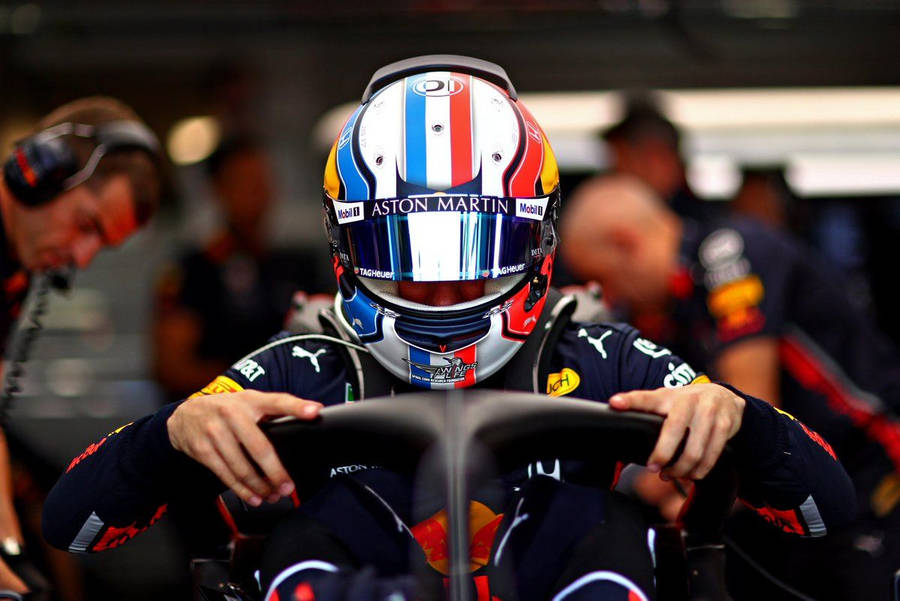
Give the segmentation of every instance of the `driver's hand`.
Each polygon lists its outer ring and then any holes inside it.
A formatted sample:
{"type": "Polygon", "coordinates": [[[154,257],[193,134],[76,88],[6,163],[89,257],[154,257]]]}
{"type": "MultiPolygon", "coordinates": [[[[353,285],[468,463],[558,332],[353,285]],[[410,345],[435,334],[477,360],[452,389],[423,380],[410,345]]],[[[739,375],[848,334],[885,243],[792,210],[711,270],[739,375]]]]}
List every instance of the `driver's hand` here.
{"type": "Polygon", "coordinates": [[[696,480],[706,476],[719,458],[726,442],[737,433],[741,425],[745,404],[745,400],[724,387],[709,382],[672,389],[662,388],[650,391],[635,391],[616,394],[610,398],[609,403],[614,410],[632,410],[662,415],[665,419],[656,446],[647,461],[647,468],[653,472],[660,472],[664,479],[687,477],[696,480]],[[688,427],[689,435],[683,451],[673,465],[668,465],[673,458],[688,427]]]}
{"type": "Polygon", "coordinates": [[[271,444],[257,424],[267,417],[292,416],[307,420],[315,418],[322,407],[320,403],[304,400],[285,393],[270,393],[251,390],[243,390],[238,392],[195,397],[182,403],[167,420],[169,438],[174,448],[188,455],[212,471],[243,500],[253,506],[259,506],[264,499],[274,503],[282,496],[288,496],[294,491],[294,485],[271,444]],[[251,459],[260,469],[262,474],[251,464],[251,459]]]}

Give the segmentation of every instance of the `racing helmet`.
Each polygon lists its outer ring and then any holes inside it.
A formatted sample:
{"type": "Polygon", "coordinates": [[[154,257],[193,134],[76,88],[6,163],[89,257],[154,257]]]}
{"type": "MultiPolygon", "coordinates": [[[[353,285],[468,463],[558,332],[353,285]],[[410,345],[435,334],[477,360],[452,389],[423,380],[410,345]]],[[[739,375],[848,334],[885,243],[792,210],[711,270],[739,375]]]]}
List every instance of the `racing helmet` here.
{"type": "Polygon", "coordinates": [[[425,388],[462,388],[487,379],[511,359],[534,329],[546,301],[558,240],[557,221],[560,199],[558,166],[545,134],[518,97],[504,70],[491,62],[453,55],[430,55],[393,63],[375,72],[360,105],[346,121],[330,151],[324,175],[324,214],[338,288],[336,314],[383,367],[400,379],[425,388]],[[447,306],[430,306],[406,300],[398,294],[398,282],[461,282],[484,279],[484,297],[447,306]]]}

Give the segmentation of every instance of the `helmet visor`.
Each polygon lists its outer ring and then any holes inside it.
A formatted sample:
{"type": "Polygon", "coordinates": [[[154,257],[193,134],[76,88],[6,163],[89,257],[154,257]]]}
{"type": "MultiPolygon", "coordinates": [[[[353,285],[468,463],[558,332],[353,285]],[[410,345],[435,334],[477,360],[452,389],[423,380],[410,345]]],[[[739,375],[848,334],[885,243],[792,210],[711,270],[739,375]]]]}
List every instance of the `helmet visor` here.
{"type": "Polygon", "coordinates": [[[556,194],[532,198],[509,198],[461,195],[430,195],[361,202],[339,202],[326,196],[325,207],[333,226],[332,237],[342,264],[358,275],[373,279],[419,281],[451,281],[491,279],[525,272],[555,247],[551,214],[555,209],[556,194]]]}

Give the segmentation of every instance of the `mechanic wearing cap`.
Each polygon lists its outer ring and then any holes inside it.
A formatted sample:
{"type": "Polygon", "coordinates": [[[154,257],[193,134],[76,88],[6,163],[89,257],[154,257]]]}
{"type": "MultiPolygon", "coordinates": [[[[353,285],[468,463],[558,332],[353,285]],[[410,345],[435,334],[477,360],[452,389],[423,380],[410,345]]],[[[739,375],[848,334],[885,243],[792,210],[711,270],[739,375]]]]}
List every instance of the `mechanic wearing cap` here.
{"type": "MultiPolygon", "coordinates": [[[[672,477],[704,478],[729,441],[744,475],[740,494],[761,511],[782,511],[807,525],[800,534],[817,535],[849,519],[853,511],[852,490],[844,472],[821,439],[766,403],[710,381],[627,325],[574,323],[565,318],[570,300],[549,288],[557,243],[556,223],[560,200],[557,165],[547,139],[498,66],[466,57],[430,56],[390,65],[376,73],[359,107],[345,123],[326,163],[324,199],[326,222],[339,289],[334,309],[322,314],[328,335],[279,336],[244,358],[195,395],[104,437],[74,460],[45,507],[44,534],[56,546],[86,553],[116,547],[157,521],[168,508],[213,498],[228,487],[253,507],[293,494],[294,485],[256,422],[276,414],[313,420],[322,406],[417,390],[481,387],[568,395],[668,417],[647,464],[672,477]],[[535,387],[530,376],[535,366],[546,364],[535,387]],[[688,426],[691,430],[683,453],[674,457],[688,426]]],[[[473,585],[483,599],[653,599],[653,571],[646,526],[632,506],[610,490],[618,471],[612,458],[605,470],[586,470],[575,462],[544,461],[509,474],[500,498],[474,498],[471,503],[473,585]]],[[[427,563],[438,589],[446,566],[446,516],[439,504],[419,517],[412,516],[408,481],[376,466],[335,466],[328,485],[285,519],[270,538],[260,566],[261,591],[270,599],[405,599],[416,596],[408,574],[427,563]]]]}
{"type": "MultiPolygon", "coordinates": [[[[802,420],[829,441],[854,482],[861,512],[852,527],[838,530],[822,541],[804,541],[759,527],[753,516],[744,516],[746,544],[756,542],[755,557],[790,584],[819,599],[888,599],[894,570],[900,567],[900,421],[900,355],[851,300],[839,274],[794,240],[749,219],[731,218],[704,225],[676,216],[644,182],[623,175],[590,179],[574,192],[561,225],[563,259],[576,275],[601,282],[608,302],[627,311],[632,324],[722,380],[768,400],[802,420]]],[[[798,528],[790,519],[779,524],[787,532],[798,528]]],[[[676,492],[670,490],[657,501],[664,505],[676,492]]]]}
{"type": "MultiPolygon", "coordinates": [[[[0,180],[0,246],[3,252],[0,267],[2,306],[0,320],[0,349],[4,349],[33,280],[39,279],[39,295],[45,295],[49,286],[67,287],[66,270],[86,267],[101,248],[119,245],[149,219],[157,205],[160,192],[160,175],[158,165],[158,143],[154,135],[130,108],[111,98],[91,97],[72,102],[57,109],[42,119],[33,133],[17,144],[5,162],[0,180]]],[[[4,437],[0,449],[0,536],[4,556],[15,560],[21,553],[22,533],[13,508],[7,445],[4,437]]],[[[22,593],[26,589],[25,583],[0,562],[0,588],[22,593]]],[[[40,314],[28,315],[26,326],[40,320],[40,314]]],[[[20,363],[27,358],[20,356],[11,358],[20,363]]]]}

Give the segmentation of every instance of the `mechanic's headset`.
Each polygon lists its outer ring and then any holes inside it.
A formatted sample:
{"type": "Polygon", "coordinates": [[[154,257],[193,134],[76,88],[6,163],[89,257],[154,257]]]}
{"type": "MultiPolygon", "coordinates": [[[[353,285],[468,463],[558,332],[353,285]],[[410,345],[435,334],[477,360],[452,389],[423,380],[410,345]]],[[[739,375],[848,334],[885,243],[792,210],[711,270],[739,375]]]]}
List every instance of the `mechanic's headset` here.
{"type": "Polygon", "coordinates": [[[103,156],[124,149],[136,149],[146,151],[155,161],[159,160],[159,142],[151,130],[140,122],[128,120],[118,120],[95,125],[66,122],[50,127],[18,143],[3,167],[3,175],[7,186],[15,198],[25,206],[36,207],[48,202],[60,194],[86,181],[93,173],[103,156]],[[95,148],[83,166],[79,165],[76,153],[65,139],[70,136],[92,140],[95,148]]]}

